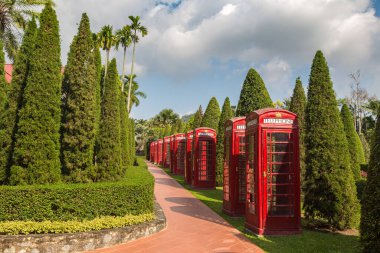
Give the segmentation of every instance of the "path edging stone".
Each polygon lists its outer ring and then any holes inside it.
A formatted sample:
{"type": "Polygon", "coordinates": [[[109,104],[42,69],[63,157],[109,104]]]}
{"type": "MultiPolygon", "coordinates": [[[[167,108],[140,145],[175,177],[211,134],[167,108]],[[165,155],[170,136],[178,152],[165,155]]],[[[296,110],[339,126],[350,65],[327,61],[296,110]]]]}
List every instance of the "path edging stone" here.
{"type": "Polygon", "coordinates": [[[155,201],[154,208],[156,218],[151,221],[123,228],[108,229],[96,231],[91,231],[78,233],[58,234],[43,234],[21,235],[0,235],[0,252],[5,253],[60,253],[79,252],[92,250],[109,247],[119,244],[125,243],[144,237],[151,235],[165,229],[167,225],[165,215],[161,207],[157,201],[155,201]]]}

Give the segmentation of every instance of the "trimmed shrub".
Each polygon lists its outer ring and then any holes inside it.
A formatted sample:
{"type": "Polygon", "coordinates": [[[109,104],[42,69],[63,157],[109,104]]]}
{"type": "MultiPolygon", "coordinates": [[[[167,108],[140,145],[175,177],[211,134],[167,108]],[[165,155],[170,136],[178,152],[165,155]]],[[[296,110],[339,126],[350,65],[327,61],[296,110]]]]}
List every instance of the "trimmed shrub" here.
{"type": "Polygon", "coordinates": [[[98,126],[97,92],[98,76],[94,54],[92,51],[94,46],[88,16],[83,14],[78,30],[78,34],[74,38],[68,56],[68,62],[65,68],[62,91],[64,95],[62,109],[62,132],[61,151],[63,171],[66,181],[73,182],[90,182],[94,174],[94,168],[93,163],[95,139],[98,126]]]}
{"type": "Polygon", "coordinates": [[[218,127],[217,141],[216,154],[216,185],[218,186],[222,186],[223,184],[223,177],[224,149],[224,142],[225,126],[225,122],[233,117],[233,112],[231,107],[229,98],[227,96],[226,98],[223,105],[221,114],[218,127]]]}
{"type": "Polygon", "coordinates": [[[375,130],[373,139],[373,143],[369,162],[368,169],[367,183],[364,192],[362,202],[362,211],[360,229],[361,236],[360,238],[362,246],[362,252],[371,252],[375,253],[380,251],[380,203],[379,199],[380,193],[380,127],[380,116],[378,116],[375,130]]]}
{"type": "Polygon", "coordinates": [[[216,98],[214,97],[212,97],[210,101],[202,118],[201,127],[208,127],[216,130],[217,131],[218,131],[218,127],[220,115],[220,107],[218,102],[216,98]]]}
{"type": "Polygon", "coordinates": [[[351,167],[354,177],[356,181],[360,179],[361,178],[360,173],[360,164],[363,163],[364,157],[364,155],[360,140],[358,134],[356,133],[353,118],[349,109],[347,105],[345,104],[344,103],[341,109],[341,117],[343,124],[346,137],[348,142],[348,146],[350,155],[350,159],[351,167]],[[362,158],[361,154],[363,154],[362,158]]]}
{"type": "Polygon", "coordinates": [[[40,222],[26,221],[16,221],[0,222],[0,234],[14,235],[25,234],[67,233],[76,233],[90,231],[96,231],[106,229],[120,228],[138,224],[152,220],[156,217],[153,213],[145,213],[147,214],[133,215],[128,215],[121,217],[106,216],[93,219],[94,220],[74,221],[44,221],[40,222]]]}
{"type": "Polygon", "coordinates": [[[74,220],[78,221],[94,219],[103,216],[119,216],[144,214],[153,212],[153,192],[154,182],[153,178],[147,170],[145,163],[139,163],[144,165],[137,167],[131,167],[127,170],[125,179],[117,182],[110,182],[79,184],[34,185],[30,186],[0,186],[0,221],[65,221],[74,220]]]}
{"type": "MultiPolygon", "coordinates": [[[[2,115],[0,115],[0,169],[0,184],[6,181],[9,168],[11,165],[11,161],[14,142],[14,137],[17,131],[16,127],[18,122],[18,114],[23,102],[23,95],[30,67],[30,59],[35,46],[35,42],[37,33],[37,26],[34,17],[28,24],[27,28],[24,34],[22,43],[17,55],[13,66],[12,79],[8,96],[7,111],[2,115]]],[[[0,75],[0,84],[2,79],[1,74],[0,75]]],[[[1,95],[0,93],[0,101],[2,101],[1,95]]]]}
{"type": "Polygon", "coordinates": [[[332,227],[338,229],[352,228],[358,226],[360,208],[354,179],[350,164],[348,145],[338,107],[327,63],[321,51],[317,51],[313,61],[309,80],[308,97],[305,118],[305,144],[306,154],[305,163],[306,165],[304,207],[307,220],[312,222],[318,219],[323,219],[332,227]]]}
{"type": "Polygon", "coordinates": [[[265,86],[265,84],[258,72],[251,68],[248,72],[241,91],[239,100],[236,112],[236,116],[246,116],[251,112],[262,108],[273,107],[273,104],[269,94],[265,86]]]}
{"type": "Polygon", "coordinates": [[[193,129],[197,128],[201,126],[202,120],[203,115],[202,106],[200,105],[198,110],[197,111],[194,116],[193,127],[192,125],[193,129]]]}
{"type": "Polygon", "coordinates": [[[61,74],[60,47],[59,26],[56,13],[49,3],[43,10],[40,16],[40,25],[36,39],[36,44],[30,60],[30,69],[24,92],[23,101],[23,105],[19,112],[19,121],[17,125],[17,133],[15,137],[15,145],[13,155],[13,164],[10,170],[10,184],[14,185],[31,184],[39,184],[54,183],[60,181],[61,175],[60,150],[61,99],[61,74]]]}

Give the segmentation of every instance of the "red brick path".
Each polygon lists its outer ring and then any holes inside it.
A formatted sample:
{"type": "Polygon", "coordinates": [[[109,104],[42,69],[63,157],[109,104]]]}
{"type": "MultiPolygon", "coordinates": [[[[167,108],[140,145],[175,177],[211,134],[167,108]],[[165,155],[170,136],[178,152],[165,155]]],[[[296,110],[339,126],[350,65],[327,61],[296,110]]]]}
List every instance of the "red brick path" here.
{"type": "Polygon", "coordinates": [[[146,238],[143,238],[135,241],[105,249],[99,249],[94,252],[98,253],[114,253],[118,252],[139,253],[208,253],[212,252],[227,253],[263,252],[260,248],[249,241],[237,230],[229,225],[226,221],[193,196],[160,168],[148,163],[149,170],[155,178],[155,195],[157,200],[163,209],[167,219],[167,228],[163,231],[146,238]]]}

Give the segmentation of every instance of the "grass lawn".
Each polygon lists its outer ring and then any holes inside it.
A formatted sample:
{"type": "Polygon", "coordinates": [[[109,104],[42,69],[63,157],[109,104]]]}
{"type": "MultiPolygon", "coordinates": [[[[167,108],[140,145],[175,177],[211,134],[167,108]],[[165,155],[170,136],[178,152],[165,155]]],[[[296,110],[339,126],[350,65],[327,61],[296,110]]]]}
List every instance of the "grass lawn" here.
{"type": "Polygon", "coordinates": [[[283,236],[272,236],[258,237],[248,233],[244,229],[244,218],[232,218],[226,215],[222,211],[222,187],[218,187],[214,190],[194,190],[186,185],[182,176],[173,175],[168,169],[164,169],[167,174],[168,174],[188,190],[196,197],[240,231],[255,244],[267,252],[274,253],[280,252],[283,253],[303,253],[308,252],[319,253],[347,253],[360,252],[358,236],[344,235],[333,233],[308,230],[304,228],[303,233],[299,235],[283,236]]]}

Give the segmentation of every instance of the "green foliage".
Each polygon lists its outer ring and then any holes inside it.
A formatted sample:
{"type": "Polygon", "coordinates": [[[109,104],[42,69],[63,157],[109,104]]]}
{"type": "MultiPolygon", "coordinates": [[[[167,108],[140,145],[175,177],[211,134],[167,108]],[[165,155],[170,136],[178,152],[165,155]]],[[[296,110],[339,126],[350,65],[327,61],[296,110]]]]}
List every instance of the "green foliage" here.
{"type": "Polygon", "coordinates": [[[362,202],[362,211],[360,227],[361,239],[361,243],[363,248],[362,252],[380,252],[380,203],[379,199],[380,193],[380,124],[380,116],[378,116],[375,130],[374,135],[373,144],[372,148],[368,167],[367,184],[364,191],[362,202]]]}
{"type": "Polygon", "coordinates": [[[202,122],[203,115],[202,106],[200,105],[198,110],[197,111],[194,116],[194,119],[192,129],[194,129],[200,127],[202,122]]]}
{"type": "Polygon", "coordinates": [[[120,91],[118,81],[119,80],[116,67],[116,61],[114,58],[110,63],[108,72],[105,81],[104,93],[102,101],[100,129],[98,139],[96,159],[96,176],[95,181],[108,181],[117,180],[122,174],[121,143],[120,114],[120,91]]]}
{"type": "MultiPolygon", "coordinates": [[[[2,147],[0,150],[0,183],[5,182],[11,162],[13,145],[14,145],[14,137],[17,130],[16,128],[18,120],[18,115],[19,109],[22,105],[24,89],[29,72],[31,55],[34,50],[37,31],[37,26],[34,18],[29,22],[25,32],[22,43],[13,66],[12,79],[8,96],[8,101],[6,111],[0,115],[0,146],[2,147]]],[[[2,79],[1,77],[0,84],[2,79]]],[[[2,101],[1,97],[0,101],[2,101]]]]}
{"type": "Polygon", "coordinates": [[[305,118],[305,139],[306,157],[305,192],[304,203],[305,217],[310,221],[320,218],[327,222],[332,228],[343,229],[349,227],[356,227],[359,220],[359,203],[356,194],[356,188],[351,168],[347,141],[345,135],[342,121],[341,121],[334,91],[328,68],[327,63],[321,51],[317,51],[312,64],[309,82],[308,97],[305,118]]]}
{"type": "Polygon", "coordinates": [[[62,134],[61,149],[63,172],[66,180],[72,182],[89,182],[94,176],[93,160],[96,131],[98,123],[97,96],[98,75],[93,50],[94,46],[88,16],[83,13],[79,27],[77,36],[73,40],[68,57],[68,62],[65,68],[62,91],[63,92],[62,119],[62,134]]]}
{"type": "Polygon", "coordinates": [[[226,98],[223,105],[221,114],[218,127],[217,141],[216,154],[216,185],[218,186],[222,186],[223,184],[223,174],[224,152],[224,142],[225,126],[225,122],[233,117],[233,112],[231,108],[230,101],[229,97],[226,97],[226,98]]]}
{"type": "Polygon", "coordinates": [[[63,184],[43,185],[21,186],[1,186],[0,189],[0,221],[67,221],[74,220],[78,221],[89,220],[104,216],[119,216],[144,214],[153,212],[153,194],[154,182],[153,178],[148,171],[145,163],[140,162],[141,166],[137,167],[130,167],[127,171],[124,179],[117,182],[106,182],[82,184],[63,184]]]}
{"type": "Polygon", "coordinates": [[[178,119],[175,125],[176,131],[178,133],[183,133],[185,125],[184,127],[184,125],[181,119],[178,119]]]}
{"type": "Polygon", "coordinates": [[[368,163],[370,154],[370,146],[364,134],[360,134],[359,137],[363,150],[364,156],[364,163],[368,163]]]}
{"type": "Polygon", "coordinates": [[[131,164],[130,149],[130,137],[129,130],[130,132],[129,119],[129,114],[127,110],[127,106],[126,101],[127,97],[125,93],[121,93],[120,100],[120,122],[121,136],[120,134],[121,142],[121,156],[123,169],[127,166],[131,164]]]}
{"type": "Polygon", "coordinates": [[[356,181],[360,179],[360,165],[361,161],[359,156],[360,152],[363,153],[363,152],[360,140],[355,130],[353,118],[347,104],[343,104],[342,108],[341,109],[341,117],[343,124],[346,137],[348,142],[348,146],[350,155],[350,159],[351,167],[354,177],[356,181]]]}
{"type": "Polygon", "coordinates": [[[5,61],[5,57],[3,49],[3,44],[1,39],[0,42],[0,112],[1,114],[5,107],[7,100],[7,88],[6,84],[4,67],[5,61]]]}
{"type": "Polygon", "coordinates": [[[129,147],[129,153],[130,161],[129,165],[132,165],[134,160],[135,160],[135,151],[136,147],[135,142],[135,130],[134,121],[133,119],[129,119],[129,147]]]}
{"type": "Polygon", "coordinates": [[[155,215],[152,213],[143,213],[145,214],[133,215],[127,215],[120,217],[108,216],[104,216],[90,220],[77,221],[73,220],[67,221],[44,221],[40,222],[28,221],[16,221],[0,222],[0,234],[12,235],[27,234],[43,234],[52,233],[56,234],[61,233],[75,233],[91,231],[96,231],[106,229],[120,228],[134,225],[149,221],[154,219],[155,215]]]}
{"type": "Polygon", "coordinates": [[[10,172],[10,184],[37,184],[52,183],[60,181],[61,167],[59,155],[60,151],[60,133],[59,135],[61,116],[61,71],[59,27],[57,17],[55,12],[50,5],[46,5],[40,16],[40,27],[38,31],[35,48],[30,61],[30,69],[23,97],[23,105],[18,114],[19,118],[13,156],[13,165],[10,172]]]}
{"type": "MultiPolygon", "coordinates": [[[[289,107],[289,111],[293,112],[293,113],[297,114],[297,118],[300,131],[299,148],[300,146],[300,158],[301,178],[301,183],[304,184],[305,168],[305,150],[304,145],[305,133],[304,129],[305,121],[305,110],[307,101],[306,98],[304,89],[301,81],[299,77],[296,80],[295,88],[294,88],[292,97],[291,98],[289,107]]],[[[304,185],[302,185],[302,189],[304,189],[304,185]]]]}
{"type": "Polygon", "coordinates": [[[205,113],[202,118],[201,127],[208,127],[216,130],[217,132],[219,122],[220,114],[220,107],[218,102],[216,98],[214,97],[212,97],[206,109],[205,113]]]}
{"type": "Polygon", "coordinates": [[[273,107],[273,104],[269,94],[261,77],[255,70],[251,68],[248,72],[241,91],[239,100],[236,112],[236,116],[246,116],[251,112],[262,108],[273,107]]]}

